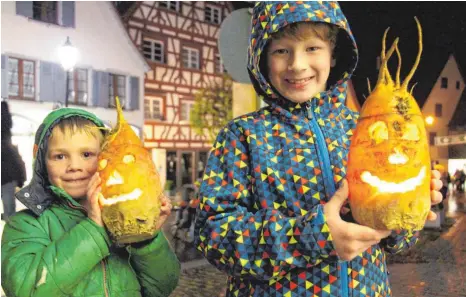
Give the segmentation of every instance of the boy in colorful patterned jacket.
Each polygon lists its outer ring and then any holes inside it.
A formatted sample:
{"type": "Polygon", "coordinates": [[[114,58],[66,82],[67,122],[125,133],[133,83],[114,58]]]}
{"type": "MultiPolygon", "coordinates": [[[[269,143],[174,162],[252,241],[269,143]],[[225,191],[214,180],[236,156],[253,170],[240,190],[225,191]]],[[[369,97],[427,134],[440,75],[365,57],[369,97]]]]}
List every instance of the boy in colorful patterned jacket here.
{"type": "Polygon", "coordinates": [[[63,108],[52,112],[46,117],[36,133],[35,146],[34,173],[31,183],[15,195],[28,209],[15,214],[5,226],[2,237],[1,250],[1,275],[2,287],[8,297],[107,296],[117,297],[168,296],[177,285],[180,271],[180,266],[177,258],[160,229],[170,213],[171,205],[164,196],[156,233],[152,239],[123,247],[117,247],[112,243],[103,223],[98,200],[101,180],[97,171],[99,154],[104,138],[103,122],[94,115],[81,109],[63,108]]]}
{"type": "MultiPolygon", "coordinates": [[[[336,2],[259,2],[254,6],[248,58],[248,69],[256,91],[269,106],[232,120],[219,134],[214,144],[208,161],[199,195],[201,200],[199,217],[196,223],[195,235],[197,247],[211,263],[228,274],[227,296],[391,296],[384,251],[393,253],[412,246],[416,241],[418,233],[377,230],[342,220],[340,212],[348,194],[345,170],[350,140],[358,115],[345,106],[347,82],[357,63],[357,47],[346,19],[336,2]]],[[[438,203],[440,199],[438,174],[432,180],[432,203],[438,203]]]]}

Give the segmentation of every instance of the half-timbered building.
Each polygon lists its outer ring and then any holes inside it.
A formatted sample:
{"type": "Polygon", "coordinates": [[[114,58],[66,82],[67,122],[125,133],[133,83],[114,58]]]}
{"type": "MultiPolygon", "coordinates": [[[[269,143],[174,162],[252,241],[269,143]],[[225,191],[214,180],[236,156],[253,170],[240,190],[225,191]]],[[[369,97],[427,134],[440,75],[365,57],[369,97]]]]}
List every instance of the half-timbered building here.
{"type": "Polygon", "coordinates": [[[208,2],[200,1],[194,2],[172,1],[143,1],[134,3],[123,15],[123,21],[133,42],[144,55],[152,70],[145,74],[144,123],[144,132],[145,146],[152,151],[154,161],[163,181],[167,180],[170,188],[175,189],[185,184],[191,184],[201,177],[211,144],[207,138],[196,134],[189,124],[190,110],[194,103],[194,97],[196,92],[217,82],[221,82],[224,71],[217,45],[221,21],[233,10],[230,2],[208,2]]]}

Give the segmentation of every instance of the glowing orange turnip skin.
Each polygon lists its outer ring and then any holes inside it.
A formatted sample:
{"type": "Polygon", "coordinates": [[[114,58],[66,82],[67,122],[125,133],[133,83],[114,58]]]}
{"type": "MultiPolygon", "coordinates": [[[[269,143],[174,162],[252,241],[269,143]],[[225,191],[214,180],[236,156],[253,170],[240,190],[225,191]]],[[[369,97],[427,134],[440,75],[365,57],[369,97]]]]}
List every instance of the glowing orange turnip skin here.
{"type": "Polygon", "coordinates": [[[377,229],[400,230],[422,230],[431,205],[430,190],[430,182],[431,176],[429,149],[423,118],[420,109],[407,86],[419,63],[422,50],[422,32],[420,24],[416,18],[419,34],[419,52],[414,66],[404,82],[400,84],[401,57],[398,50],[398,37],[385,56],[385,41],[388,30],[384,33],[382,52],[382,63],[377,84],[362,107],[359,120],[353,135],[349,152],[347,177],[349,185],[349,200],[353,216],[358,223],[377,229]],[[388,71],[387,62],[395,50],[398,54],[399,62],[396,81],[393,81],[388,71]]]}

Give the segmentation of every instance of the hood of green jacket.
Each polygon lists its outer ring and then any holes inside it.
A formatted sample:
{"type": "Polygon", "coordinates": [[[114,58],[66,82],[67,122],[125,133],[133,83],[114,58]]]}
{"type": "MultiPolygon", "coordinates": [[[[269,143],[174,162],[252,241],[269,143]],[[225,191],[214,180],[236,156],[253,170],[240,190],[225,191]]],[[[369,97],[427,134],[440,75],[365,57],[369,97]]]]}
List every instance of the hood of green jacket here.
{"type": "MultiPolygon", "coordinates": [[[[260,69],[260,60],[263,52],[273,33],[278,32],[287,25],[298,22],[322,22],[335,25],[339,27],[340,31],[337,38],[337,43],[334,52],[336,56],[336,64],[331,71],[327,86],[328,90],[322,93],[329,93],[338,88],[346,87],[346,83],[350,78],[357,64],[358,58],[357,46],[349,25],[338,3],[334,1],[267,1],[263,2],[256,2],[252,16],[252,30],[249,41],[248,54],[248,71],[252,82],[257,93],[269,104],[275,101],[280,105],[284,107],[288,105],[296,105],[280,95],[270,84],[260,69]]],[[[342,102],[347,96],[338,96],[342,102]]],[[[325,97],[324,94],[318,94],[319,99],[325,97]]],[[[310,101],[313,94],[310,94],[310,101]]]]}
{"type": "Polygon", "coordinates": [[[62,108],[53,111],[46,117],[36,132],[34,145],[33,176],[30,183],[16,194],[16,198],[37,215],[39,215],[46,209],[47,209],[57,196],[70,200],[74,204],[78,204],[65,191],[60,188],[52,186],[49,181],[45,163],[48,141],[52,130],[58,123],[64,119],[75,116],[82,117],[91,121],[99,127],[104,127],[103,122],[90,112],[81,109],[67,108],[62,108]]]}

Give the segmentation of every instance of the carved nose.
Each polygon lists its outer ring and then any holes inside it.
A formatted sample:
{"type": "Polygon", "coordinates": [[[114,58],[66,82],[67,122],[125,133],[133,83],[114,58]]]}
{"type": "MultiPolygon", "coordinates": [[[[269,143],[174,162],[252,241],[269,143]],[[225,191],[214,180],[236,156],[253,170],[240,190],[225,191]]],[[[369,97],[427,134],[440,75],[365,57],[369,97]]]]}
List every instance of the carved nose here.
{"type": "Polygon", "coordinates": [[[111,175],[108,179],[106,183],[106,186],[117,185],[123,184],[124,182],[124,180],[120,173],[118,171],[114,170],[111,175]]]}
{"type": "Polygon", "coordinates": [[[409,159],[408,158],[404,153],[395,148],[393,153],[391,154],[390,155],[388,159],[390,164],[397,165],[402,165],[407,163],[409,159]]]}

